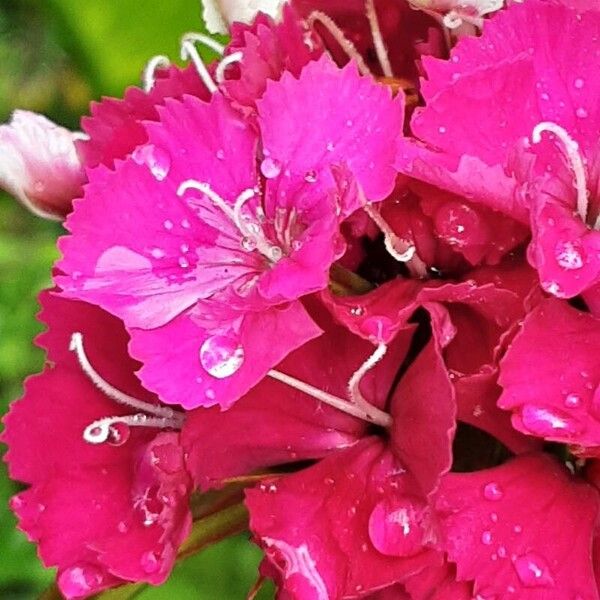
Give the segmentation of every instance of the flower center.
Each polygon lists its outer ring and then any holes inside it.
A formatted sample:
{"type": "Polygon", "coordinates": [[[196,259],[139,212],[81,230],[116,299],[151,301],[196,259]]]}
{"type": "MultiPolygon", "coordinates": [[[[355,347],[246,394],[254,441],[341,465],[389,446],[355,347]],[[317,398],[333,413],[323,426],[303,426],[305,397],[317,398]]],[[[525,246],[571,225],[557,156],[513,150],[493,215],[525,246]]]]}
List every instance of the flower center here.
{"type": "Polygon", "coordinates": [[[272,263],[278,262],[283,256],[283,249],[267,240],[257,214],[252,219],[247,209],[244,215],[244,209],[249,200],[256,196],[256,189],[247,189],[240,193],[232,205],[227,202],[213,190],[209,184],[191,180],[187,180],[181,183],[177,191],[178,196],[182,197],[190,189],[198,190],[228,217],[242,236],[241,245],[242,249],[248,252],[256,250],[272,263]]]}
{"type": "Polygon", "coordinates": [[[392,425],[392,417],[387,413],[370,404],[364,397],[360,389],[360,385],[365,375],[381,361],[387,352],[387,346],[383,343],[379,343],[373,353],[357,370],[350,379],[348,385],[348,392],[349,400],[345,400],[339,397],[319,389],[294,377],[273,369],[268,372],[268,376],[279,381],[347,414],[368,422],[387,428],[392,425]]]}
{"type": "MultiPolygon", "coordinates": [[[[554,135],[564,151],[574,176],[574,184],[577,194],[577,202],[576,200],[577,211],[584,223],[587,223],[589,202],[585,168],[584,161],[579,149],[579,145],[569,134],[566,130],[556,123],[550,122],[540,122],[534,128],[532,134],[532,142],[536,144],[541,142],[543,132],[548,132],[554,135]]],[[[595,224],[594,229],[600,229],[600,215],[595,224]]]]}
{"type": "Polygon", "coordinates": [[[92,444],[99,444],[107,441],[119,445],[125,441],[126,433],[130,427],[150,427],[164,429],[180,429],[184,419],[183,413],[164,406],[152,404],[133,397],[117,389],[106,381],[92,366],[85,351],[83,343],[83,335],[76,331],[71,338],[69,349],[74,352],[82,370],[91,382],[104,394],[116,402],[130,407],[138,411],[136,414],[121,416],[106,417],[93,422],[86,427],[83,432],[83,439],[92,444]]]}

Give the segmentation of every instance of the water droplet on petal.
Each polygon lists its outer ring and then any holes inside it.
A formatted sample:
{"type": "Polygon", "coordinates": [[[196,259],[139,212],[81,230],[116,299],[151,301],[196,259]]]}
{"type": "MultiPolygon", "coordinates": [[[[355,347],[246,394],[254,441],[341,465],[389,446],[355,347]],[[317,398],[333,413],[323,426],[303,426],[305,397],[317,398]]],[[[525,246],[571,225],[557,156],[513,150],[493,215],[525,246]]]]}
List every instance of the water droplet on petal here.
{"type": "Polygon", "coordinates": [[[555,437],[560,435],[562,437],[570,437],[582,432],[583,427],[578,421],[562,413],[557,410],[533,405],[525,405],[521,410],[521,417],[524,427],[534,434],[543,437],[555,437]]]}
{"type": "Polygon", "coordinates": [[[277,246],[273,246],[269,248],[268,252],[269,258],[272,262],[276,262],[280,260],[282,258],[283,254],[283,253],[282,249],[277,246]]]}
{"type": "Polygon", "coordinates": [[[140,561],[140,565],[146,574],[151,574],[156,572],[160,567],[160,562],[158,556],[152,551],[148,551],[143,554],[140,561]]]}
{"type": "Polygon", "coordinates": [[[126,522],[122,521],[120,521],[117,525],[117,530],[121,533],[126,533],[129,529],[129,528],[126,522]]]}
{"type": "Polygon", "coordinates": [[[427,508],[424,502],[415,497],[406,496],[402,498],[386,498],[377,504],[370,515],[368,528],[370,540],[375,548],[381,553],[388,556],[410,556],[416,554],[422,549],[426,532],[424,528],[427,518],[427,508]]]}
{"type": "Polygon", "coordinates": [[[244,361],[244,351],[242,346],[233,338],[223,335],[216,335],[208,338],[202,345],[200,349],[200,362],[203,368],[212,376],[219,379],[223,379],[231,376],[239,370],[244,361]]]}
{"type": "Polygon", "coordinates": [[[129,438],[131,433],[130,428],[127,424],[118,422],[112,423],[109,428],[109,432],[107,440],[106,440],[109,445],[114,446],[120,446],[126,443],[129,438]]]}
{"type": "Polygon", "coordinates": [[[350,309],[350,313],[352,316],[359,317],[363,315],[365,311],[364,307],[360,306],[355,306],[357,307],[353,307],[350,309]]]}
{"type": "Polygon", "coordinates": [[[165,257],[165,251],[160,248],[156,247],[151,249],[150,253],[152,257],[156,259],[160,259],[165,257]]]}
{"type": "Polygon", "coordinates": [[[574,82],[574,87],[578,89],[579,89],[583,88],[584,84],[584,80],[581,78],[576,78],[574,82]]]}
{"type": "Polygon", "coordinates": [[[257,246],[257,243],[255,239],[251,237],[244,237],[241,241],[241,246],[243,250],[247,252],[251,252],[255,250],[257,246]]]}
{"type": "Polygon", "coordinates": [[[359,325],[362,332],[375,342],[386,342],[390,337],[393,331],[393,323],[390,318],[383,316],[374,316],[366,319],[359,325]]]}
{"type": "Polygon", "coordinates": [[[65,596],[70,597],[77,597],[86,596],[99,588],[102,584],[104,577],[102,573],[98,568],[91,565],[78,565],[66,569],[59,574],[58,583],[60,589],[65,596]]]}
{"type": "Polygon", "coordinates": [[[485,499],[492,501],[497,501],[503,498],[503,491],[497,482],[490,482],[484,486],[483,493],[485,499]]]}
{"type": "Polygon", "coordinates": [[[222,160],[225,158],[225,151],[222,149],[218,149],[216,153],[216,155],[217,159],[222,160]]]}
{"type": "Polygon", "coordinates": [[[334,143],[332,142],[328,142],[326,147],[327,151],[332,152],[334,151],[335,147],[334,143]]]}
{"type": "Polygon", "coordinates": [[[164,228],[168,231],[172,230],[173,228],[173,222],[167,219],[163,223],[164,228]]]}
{"type": "Polygon", "coordinates": [[[260,168],[261,172],[265,178],[270,179],[276,178],[280,175],[282,168],[281,163],[275,159],[270,157],[266,157],[261,163],[260,168]]]}
{"type": "Polygon", "coordinates": [[[582,402],[581,397],[577,394],[573,393],[569,393],[565,398],[564,403],[566,407],[571,408],[577,408],[581,406],[582,402]]]}
{"type": "Polygon", "coordinates": [[[481,538],[481,542],[485,545],[491,545],[493,540],[493,537],[491,532],[486,530],[482,533],[481,538]]]}
{"type": "Polygon", "coordinates": [[[513,565],[521,583],[526,587],[548,587],[554,585],[554,580],[546,562],[543,558],[536,554],[531,552],[518,557],[514,560],[513,565]]]}
{"type": "Polygon", "coordinates": [[[438,129],[439,133],[442,134],[446,133],[447,130],[445,126],[440,126],[438,129]]]}
{"type": "Polygon", "coordinates": [[[579,118],[583,119],[588,117],[588,112],[585,108],[581,107],[580,107],[576,109],[576,116],[579,118]]]}
{"type": "Polygon", "coordinates": [[[153,176],[159,181],[163,181],[167,176],[170,170],[171,164],[171,158],[168,152],[162,148],[150,144],[146,144],[135,149],[132,155],[133,160],[139,164],[145,164],[148,168],[153,176]]]}
{"type": "Polygon", "coordinates": [[[310,170],[305,173],[304,180],[308,183],[315,183],[317,180],[317,174],[315,170],[310,170]]]}
{"type": "Polygon", "coordinates": [[[560,242],[556,245],[555,254],[557,262],[561,267],[567,270],[573,270],[580,269],[584,264],[584,257],[581,248],[578,248],[576,244],[572,242],[560,242]]]}

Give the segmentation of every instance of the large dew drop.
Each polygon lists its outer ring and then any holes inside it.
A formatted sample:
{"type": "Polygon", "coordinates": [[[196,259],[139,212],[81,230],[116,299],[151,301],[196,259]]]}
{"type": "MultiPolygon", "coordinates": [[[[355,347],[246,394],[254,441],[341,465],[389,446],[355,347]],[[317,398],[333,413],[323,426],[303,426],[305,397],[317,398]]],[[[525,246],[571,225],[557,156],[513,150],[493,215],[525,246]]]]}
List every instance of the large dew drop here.
{"type": "Polygon", "coordinates": [[[66,569],[59,574],[58,581],[59,587],[63,594],[69,598],[87,596],[99,589],[102,585],[104,577],[100,570],[91,565],[87,565],[81,564],[66,569]]]}
{"type": "Polygon", "coordinates": [[[244,352],[243,348],[235,339],[228,336],[220,335],[216,335],[208,338],[202,345],[200,349],[200,362],[203,368],[212,376],[219,379],[224,379],[233,375],[241,368],[244,360],[244,352]]]}
{"type": "Polygon", "coordinates": [[[543,558],[536,554],[531,552],[516,558],[513,563],[516,572],[519,579],[524,586],[529,588],[536,587],[549,587],[554,585],[554,580],[547,564],[543,558]]]}
{"type": "Polygon", "coordinates": [[[411,556],[417,553],[422,549],[425,539],[424,524],[427,520],[426,507],[422,501],[414,497],[406,496],[401,498],[381,500],[374,508],[369,519],[369,536],[374,547],[382,554],[389,556],[411,556]]]}
{"type": "Polygon", "coordinates": [[[265,178],[270,179],[276,178],[280,175],[282,168],[281,163],[275,159],[270,157],[266,157],[261,163],[260,168],[261,172],[265,178]]]}
{"type": "Polygon", "coordinates": [[[163,181],[167,176],[170,170],[171,164],[171,157],[167,151],[159,147],[152,144],[146,144],[135,149],[131,156],[136,163],[146,165],[156,180],[163,181]]]}

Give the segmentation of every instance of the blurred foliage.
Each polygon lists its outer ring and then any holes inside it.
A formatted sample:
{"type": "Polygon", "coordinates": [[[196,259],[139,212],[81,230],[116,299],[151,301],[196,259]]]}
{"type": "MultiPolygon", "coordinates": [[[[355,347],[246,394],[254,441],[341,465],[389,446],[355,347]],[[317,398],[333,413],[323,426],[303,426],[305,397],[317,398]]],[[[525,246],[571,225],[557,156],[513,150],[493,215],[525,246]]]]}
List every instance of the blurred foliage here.
{"type": "MultiPolygon", "coordinates": [[[[0,7],[0,120],[5,121],[16,107],[41,112],[65,126],[77,129],[80,116],[86,112],[89,101],[102,95],[119,95],[127,85],[136,84],[147,59],[156,54],[167,54],[173,59],[178,58],[178,40],[185,31],[201,29],[199,1],[195,0],[49,0],[2,0],[0,7]]],[[[38,310],[36,297],[39,290],[49,285],[51,264],[56,257],[55,241],[61,230],[60,225],[40,220],[28,213],[7,196],[0,195],[0,412],[5,413],[9,403],[22,393],[22,383],[27,374],[41,370],[43,354],[31,342],[41,328],[34,317],[38,310]]],[[[211,600],[243,598],[254,582],[261,553],[242,536],[225,541],[179,564],[169,582],[161,588],[149,588],[136,597],[146,600],[160,600],[170,598],[197,598],[211,600]]],[[[7,508],[8,498],[20,488],[7,479],[5,468],[0,466],[0,599],[5,600],[27,600],[36,598],[52,580],[54,572],[41,568],[35,549],[16,528],[15,519],[7,508]]],[[[267,590],[261,597],[273,595],[267,590]]]]}

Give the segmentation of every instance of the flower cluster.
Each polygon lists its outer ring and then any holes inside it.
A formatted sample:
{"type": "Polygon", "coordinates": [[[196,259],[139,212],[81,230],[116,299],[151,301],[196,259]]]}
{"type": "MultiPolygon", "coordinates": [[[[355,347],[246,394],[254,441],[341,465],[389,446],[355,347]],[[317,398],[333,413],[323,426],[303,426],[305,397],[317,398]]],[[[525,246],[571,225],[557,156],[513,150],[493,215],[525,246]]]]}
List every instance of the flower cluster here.
{"type": "Polygon", "coordinates": [[[425,600],[593,600],[599,598],[600,418],[600,7],[586,0],[527,0],[519,2],[428,0],[265,2],[268,15],[251,10],[250,3],[206,2],[206,19],[217,31],[233,21],[226,47],[199,33],[182,38],[183,69],[156,57],[144,72],[144,87],[95,104],[77,136],[22,111],[0,130],[0,144],[12,158],[0,170],[0,183],[38,212],[66,216],[53,289],[41,294],[41,320],[48,328],[37,343],[48,352],[45,371],[32,378],[4,421],[10,475],[29,486],[11,501],[21,527],[38,545],[43,563],[58,567],[58,585],[66,598],[81,598],[126,582],[161,583],[167,578],[195,518],[198,495],[242,481],[252,538],[265,552],[260,574],[275,580],[280,599],[331,600],[350,598],[425,600]],[[206,65],[196,48],[206,43],[222,57],[206,65]]]}

